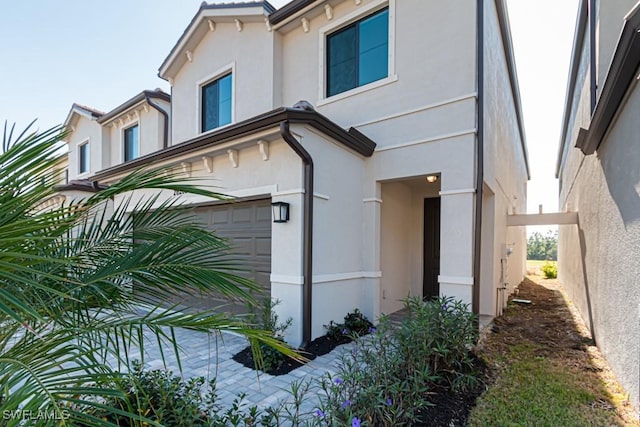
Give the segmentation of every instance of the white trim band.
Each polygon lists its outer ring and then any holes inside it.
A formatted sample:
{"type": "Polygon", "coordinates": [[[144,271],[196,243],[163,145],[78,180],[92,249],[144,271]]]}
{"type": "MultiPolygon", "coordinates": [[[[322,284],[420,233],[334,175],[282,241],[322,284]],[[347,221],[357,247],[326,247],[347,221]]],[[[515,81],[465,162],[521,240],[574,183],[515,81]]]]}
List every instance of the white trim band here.
{"type": "Polygon", "coordinates": [[[477,93],[474,92],[469,94],[456,97],[439,102],[423,106],[409,110],[399,113],[395,113],[365,122],[360,123],[352,126],[356,128],[362,127],[385,121],[405,116],[440,107],[450,104],[455,103],[469,99],[474,99],[477,97],[477,93]]]}
{"type": "Polygon", "coordinates": [[[377,152],[381,152],[401,148],[429,143],[441,140],[454,138],[457,137],[476,133],[476,129],[474,128],[457,132],[441,135],[425,139],[416,140],[390,146],[386,146],[374,149],[377,152]]]}
{"type": "Polygon", "coordinates": [[[455,195],[466,194],[473,194],[477,191],[473,188],[467,188],[467,189],[447,190],[443,190],[439,192],[440,197],[441,196],[455,195]]]}
{"type": "Polygon", "coordinates": [[[438,281],[439,283],[463,285],[473,286],[473,277],[461,276],[446,276],[438,275],[438,281]]]}
{"type": "MultiPolygon", "coordinates": [[[[360,272],[337,273],[333,274],[315,275],[313,277],[313,283],[316,284],[336,282],[358,279],[371,278],[378,278],[382,277],[382,271],[358,271],[360,272]]],[[[305,282],[303,276],[292,276],[271,274],[270,279],[273,282],[284,284],[301,285],[305,282]]]]}
{"type": "Polygon", "coordinates": [[[381,204],[383,202],[382,199],[378,198],[365,198],[364,200],[363,198],[363,203],[379,203],[381,204]]]}

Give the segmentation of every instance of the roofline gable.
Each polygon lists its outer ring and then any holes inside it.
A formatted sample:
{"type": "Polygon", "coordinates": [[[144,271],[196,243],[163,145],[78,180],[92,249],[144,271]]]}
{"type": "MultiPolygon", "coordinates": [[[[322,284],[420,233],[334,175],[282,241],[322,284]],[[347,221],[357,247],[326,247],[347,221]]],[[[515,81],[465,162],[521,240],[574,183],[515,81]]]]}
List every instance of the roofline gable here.
{"type": "Polygon", "coordinates": [[[153,90],[144,90],[128,100],[103,115],[96,120],[103,125],[116,118],[134,107],[150,98],[162,100],[170,103],[171,99],[170,95],[160,89],[153,90]]]}
{"type": "Polygon", "coordinates": [[[96,120],[100,118],[104,113],[98,110],[77,103],[73,103],[63,125],[66,128],[72,127],[72,123],[74,116],[84,117],[90,120],[96,120]]]}
{"type": "Polygon", "coordinates": [[[270,14],[277,10],[267,1],[253,1],[255,2],[240,3],[206,4],[204,1],[168,55],[160,66],[158,72],[158,76],[163,79],[169,81],[176,75],[169,72],[177,60],[181,62],[181,66],[188,60],[185,55],[187,51],[193,51],[208,32],[214,32],[216,22],[233,22],[244,19],[251,18],[256,22],[256,18],[267,21],[270,14]]]}

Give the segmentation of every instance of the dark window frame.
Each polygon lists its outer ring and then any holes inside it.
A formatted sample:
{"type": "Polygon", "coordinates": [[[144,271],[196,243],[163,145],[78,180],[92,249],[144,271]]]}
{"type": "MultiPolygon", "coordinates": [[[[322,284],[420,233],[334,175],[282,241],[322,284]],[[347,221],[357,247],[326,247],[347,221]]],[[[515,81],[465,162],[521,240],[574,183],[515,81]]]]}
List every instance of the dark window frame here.
{"type": "Polygon", "coordinates": [[[136,159],[140,156],[140,130],[139,123],[135,123],[123,129],[123,158],[125,162],[136,159]],[[137,136],[136,141],[134,141],[137,146],[135,152],[136,153],[132,153],[132,157],[129,158],[128,153],[127,146],[128,142],[127,136],[129,131],[133,130],[134,128],[138,129],[136,136],[137,136]]]}
{"type": "Polygon", "coordinates": [[[79,174],[87,173],[90,169],[90,158],[89,145],[89,141],[85,141],[78,145],[78,166],[79,174]],[[87,155],[83,155],[83,151],[85,151],[87,155]]]}
{"type": "Polygon", "coordinates": [[[389,42],[390,28],[390,23],[389,19],[390,9],[388,5],[384,7],[373,11],[363,16],[348,24],[336,29],[325,35],[325,53],[324,57],[325,65],[325,89],[324,93],[326,98],[329,98],[363,86],[388,78],[390,70],[389,57],[391,46],[389,42]],[[386,12],[387,14],[387,30],[389,31],[386,42],[387,52],[386,61],[386,76],[364,83],[358,82],[360,71],[360,65],[361,59],[360,54],[360,33],[359,28],[362,23],[386,12]],[[346,32],[355,28],[355,66],[354,71],[355,85],[347,89],[332,92],[331,81],[331,45],[330,40],[334,37],[346,32]]]}
{"type": "Polygon", "coordinates": [[[200,102],[200,132],[204,133],[220,127],[229,124],[233,121],[233,71],[230,70],[201,85],[199,90],[200,102]],[[226,122],[221,122],[220,105],[220,82],[229,76],[230,80],[229,116],[229,120],[226,122]],[[207,113],[206,90],[215,86],[215,100],[214,104],[217,109],[216,114],[216,123],[207,123],[207,113]]]}

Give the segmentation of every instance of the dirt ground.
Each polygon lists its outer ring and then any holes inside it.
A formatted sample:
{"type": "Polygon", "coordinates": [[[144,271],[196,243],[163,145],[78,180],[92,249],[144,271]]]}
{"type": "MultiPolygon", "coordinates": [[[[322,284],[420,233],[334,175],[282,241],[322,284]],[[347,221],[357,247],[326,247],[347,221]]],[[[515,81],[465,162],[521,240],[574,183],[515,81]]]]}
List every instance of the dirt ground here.
{"type": "Polygon", "coordinates": [[[511,345],[527,341],[540,345],[540,357],[548,358],[565,363],[567,369],[576,370],[583,372],[586,387],[596,384],[591,390],[596,397],[591,406],[616,412],[621,425],[640,426],[637,416],[611,370],[593,342],[588,329],[575,308],[566,295],[557,280],[545,279],[538,275],[530,275],[518,286],[518,294],[515,298],[530,300],[532,304],[520,304],[511,302],[505,316],[495,319],[493,327],[487,331],[479,347],[480,352],[496,352],[504,354],[511,345]]]}

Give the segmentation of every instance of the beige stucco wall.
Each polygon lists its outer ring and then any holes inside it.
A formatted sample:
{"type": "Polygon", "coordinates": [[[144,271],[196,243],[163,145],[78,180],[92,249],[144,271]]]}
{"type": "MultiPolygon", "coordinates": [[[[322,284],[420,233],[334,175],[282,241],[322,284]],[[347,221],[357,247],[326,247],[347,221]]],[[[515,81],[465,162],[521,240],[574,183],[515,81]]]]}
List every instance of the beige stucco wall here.
{"type": "MultiPolygon", "coordinates": [[[[576,94],[569,119],[569,126],[560,173],[560,208],[578,212],[579,225],[560,226],[558,255],[559,263],[559,278],[586,323],[590,326],[597,345],[608,360],[618,379],[630,394],[632,403],[638,408],[640,396],[640,289],[638,282],[640,266],[640,198],[638,192],[638,148],[637,136],[640,131],[637,120],[637,113],[640,109],[640,92],[636,86],[631,87],[628,99],[621,108],[602,144],[593,155],[585,156],[574,146],[579,127],[588,128],[590,120],[588,57],[586,47],[581,53],[579,74],[576,80],[576,94]]],[[[625,2],[614,5],[607,3],[608,10],[600,9],[600,17],[605,20],[599,28],[601,32],[608,28],[607,34],[600,33],[599,72],[602,73],[602,61],[609,62],[621,28],[621,19],[630,6],[625,2]]],[[[607,77],[600,74],[597,80],[607,77]]]]}
{"type": "Polygon", "coordinates": [[[242,31],[238,31],[234,23],[220,22],[214,32],[209,32],[194,50],[191,62],[186,62],[174,78],[171,92],[174,118],[172,125],[172,144],[177,144],[201,134],[200,89],[202,85],[232,71],[232,124],[270,110],[274,108],[273,93],[275,49],[274,44],[274,34],[268,31],[263,21],[259,22],[245,22],[242,31]]]}
{"type": "Polygon", "coordinates": [[[637,166],[639,145],[637,138],[640,128],[637,119],[637,113],[640,109],[640,91],[634,87],[628,100],[612,128],[595,155],[585,157],[575,148],[571,149],[566,163],[576,166],[563,172],[563,178],[566,184],[560,196],[560,203],[578,210],[579,226],[561,226],[559,246],[559,269],[560,279],[567,289],[586,322],[593,325],[593,334],[597,344],[616,373],[618,379],[630,393],[634,405],[639,408],[640,382],[640,288],[638,280],[640,276],[640,197],[638,193],[640,170],[637,166]]]}
{"type": "MultiPolygon", "coordinates": [[[[422,0],[393,0],[389,2],[370,0],[358,5],[351,1],[341,2],[335,6],[331,21],[323,13],[310,21],[311,30],[306,34],[300,26],[282,36],[283,64],[283,104],[289,106],[301,99],[309,101],[321,112],[345,127],[367,123],[371,121],[474,93],[475,59],[475,14],[474,3],[467,0],[458,0],[443,2],[426,2],[422,0]],[[385,5],[389,5],[390,36],[392,40],[390,48],[394,55],[389,68],[390,77],[383,86],[375,87],[379,82],[368,85],[374,89],[363,91],[360,88],[326,99],[323,75],[321,71],[324,66],[324,38],[326,34],[354,20],[364,17],[385,5]]],[[[391,142],[387,137],[369,128],[366,133],[380,145],[391,142]]],[[[445,118],[446,122],[457,118],[454,113],[445,118]]],[[[412,138],[422,133],[415,131],[412,138]]]]}
{"type": "MultiPolygon", "coordinates": [[[[486,239],[492,239],[491,245],[484,241],[482,249],[480,314],[491,316],[499,314],[502,308],[498,306],[498,288],[507,285],[507,295],[520,283],[525,274],[526,248],[526,227],[506,227],[507,215],[514,213],[522,214],[526,212],[526,190],[527,174],[524,154],[516,113],[515,99],[512,91],[505,53],[502,43],[496,8],[494,1],[485,1],[484,74],[484,185],[489,191],[483,202],[487,204],[483,211],[483,234],[486,239]]],[[[506,296],[501,302],[506,307],[506,296]]]]}
{"type": "Polygon", "coordinates": [[[76,119],[74,119],[72,125],[73,131],[67,138],[68,149],[69,151],[68,157],[69,165],[69,180],[81,179],[87,178],[102,169],[102,158],[103,154],[102,145],[102,128],[95,120],[82,116],[76,114],[76,119]],[[79,146],[88,141],[89,145],[89,171],[82,174],[79,173],[79,146]]]}
{"type": "MultiPolygon", "coordinates": [[[[146,155],[158,151],[163,148],[164,120],[164,116],[154,108],[147,106],[146,112],[142,104],[136,108],[122,114],[117,118],[109,122],[104,124],[105,135],[103,139],[103,144],[105,148],[105,160],[102,168],[114,166],[124,162],[124,130],[135,125],[139,125],[139,156],[146,155]]],[[[152,102],[158,105],[162,108],[169,114],[170,107],[168,103],[153,99],[152,102]]]]}

